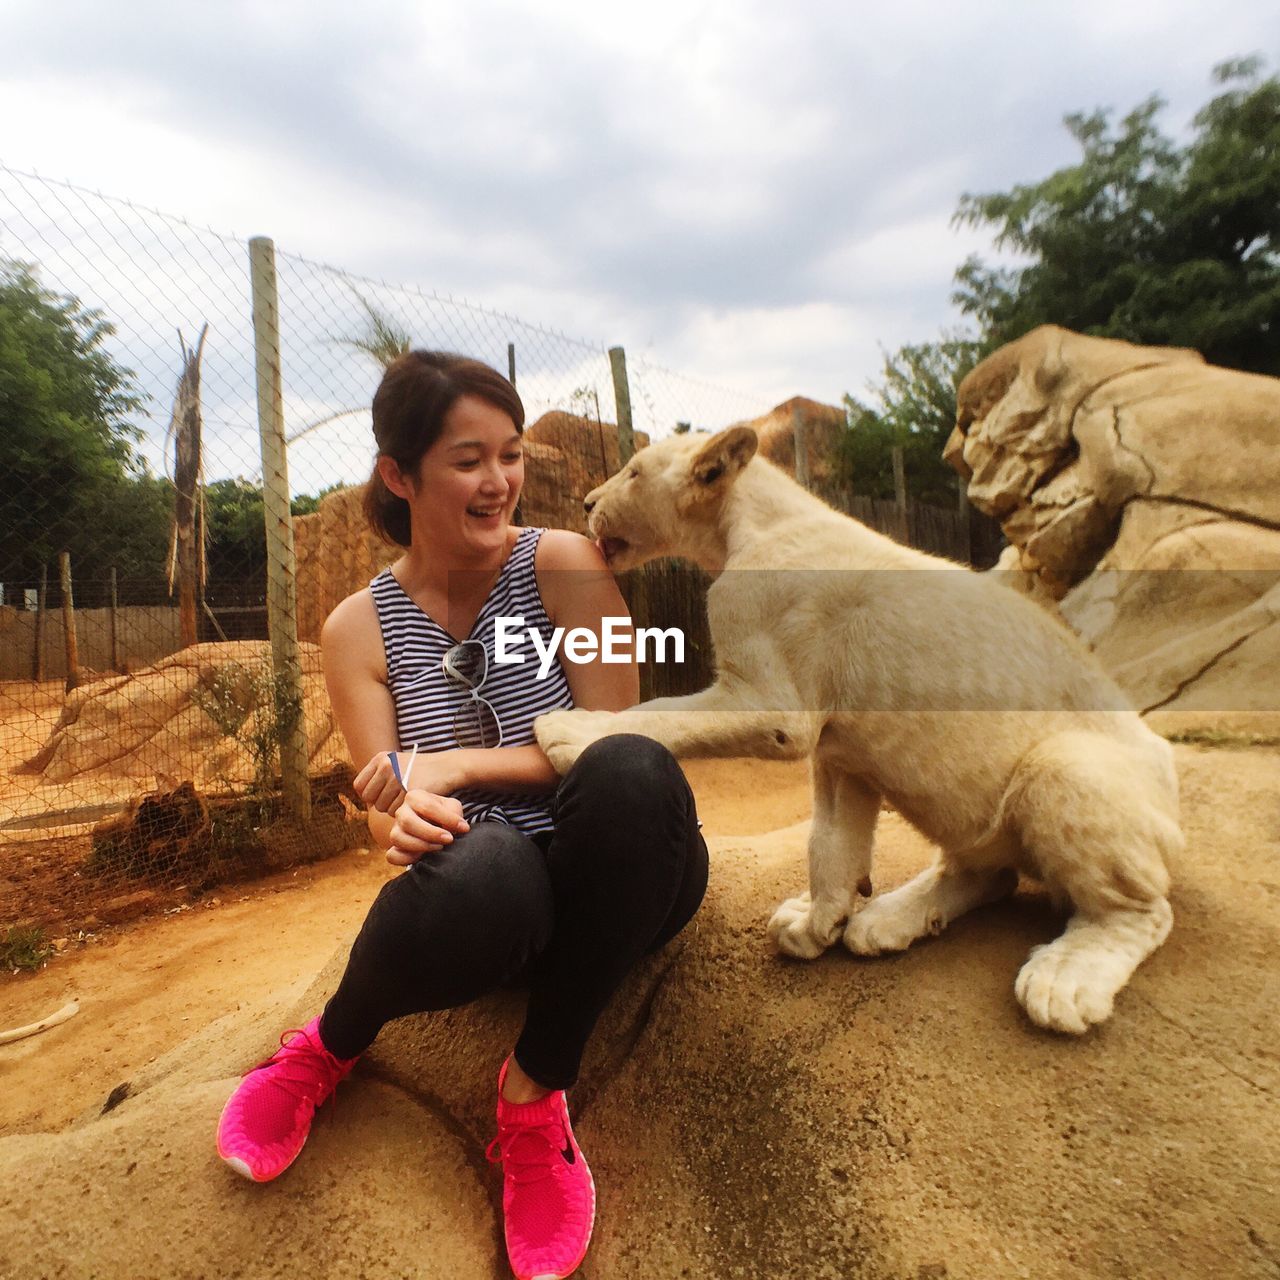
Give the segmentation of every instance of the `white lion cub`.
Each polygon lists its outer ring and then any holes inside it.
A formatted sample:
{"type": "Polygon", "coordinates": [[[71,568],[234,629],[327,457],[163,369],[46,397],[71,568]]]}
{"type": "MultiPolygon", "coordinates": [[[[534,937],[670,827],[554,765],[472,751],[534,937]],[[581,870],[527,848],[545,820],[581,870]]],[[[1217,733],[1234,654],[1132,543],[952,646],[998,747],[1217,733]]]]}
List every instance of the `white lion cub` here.
{"type": "Polygon", "coordinates": [[[1034,949],[1015,980],[1016,995],[1034,1023],[1076,1034],[1104,1020],[1138,964],[1164,941],[1171,926],[1166,859],[1182,847],[1172,749],[1145,725],[1083,646],[1041,608],[990,578],[900,545],[828,507],[756,454],[756,433],[738,426],[711,437],[675,436],[645,449],[585,500],[591,529],[611,566],[619,571],[662,556],[683,556],[718,576],[706,600],[718,671],[710,688],[689,697],[659,699],[617,714],[576,710],[547,714],[535,723],[539,743],[562,773],[592,741],[611,733],[640,733],[657,739],[678,756],[811,758],[814,795],[807,894],[782,903],[768,925],[780,951],[811,959],[840,938],[858,955],[901,950],[974,907],[1012,892],[1019,871],[1038,879],[1074,910],[1063,936],[1034,949]],[[934,866],[854,913],[855,891],[868,892],[876,820],[884,800],[941,848],[934,866]]]}

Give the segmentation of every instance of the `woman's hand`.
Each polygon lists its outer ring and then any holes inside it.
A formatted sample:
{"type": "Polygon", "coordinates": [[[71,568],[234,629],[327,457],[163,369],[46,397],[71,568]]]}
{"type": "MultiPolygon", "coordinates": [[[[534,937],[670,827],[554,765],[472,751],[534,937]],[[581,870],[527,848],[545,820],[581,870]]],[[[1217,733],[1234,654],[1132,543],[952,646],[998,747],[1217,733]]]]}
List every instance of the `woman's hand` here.
{"type": "Polygon", "coordinates": [[[407,792],[397,811],[390,835],[391,845],[386,854],[387,863],[397,866],[410,866],[425,854],[436,852],[452,842],[456,835],[466,834],[470,826],[463,817],[462,803],[457,799],[414,787],[407,792]]]}
{"type": "Polygon", "coordinates": [[[445,751],[416,756],[413,760],[411,775],[404,778],[403,771],[409,764],[411,753],[380,752],[374,755],[354,779],[353,788],[367,808],[385,813],[394,813],[403,800],[407,789],[417,789],[432,792],[440,797],[449,796],[464,785],[457,752],[445,751]],[[402,773],[403,783],[397,779],[391,758],[394,753],[402,773]]]}

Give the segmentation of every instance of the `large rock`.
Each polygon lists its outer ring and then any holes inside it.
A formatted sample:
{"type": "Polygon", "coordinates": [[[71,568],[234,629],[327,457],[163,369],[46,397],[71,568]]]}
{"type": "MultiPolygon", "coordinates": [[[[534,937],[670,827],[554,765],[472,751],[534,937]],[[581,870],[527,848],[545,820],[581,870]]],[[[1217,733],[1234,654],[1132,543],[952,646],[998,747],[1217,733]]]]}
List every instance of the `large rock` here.
{"type": "Polygon", "coordinates": [[[1053,600],[1143,711],[1194,717],[1280,711],[1280,380],[1206,365],[1196,351],[1137,346],[1044,325],[993,354],[971,372],[959,388],[957,424],[945,456],[967,478],[970,501],[999,520],[1012,545],[1001,561],[1034,594],[1053,600]]]}
{"type": "MultiPolygon", "coordinates": [[[[258,720],[273,714],[262,702],[263,682],[271,668],[270,644],[262,640],[193,645],[137,672],[88,683],[70,692],[49,739],[22,768],[49,783],[71,783],[92,772],[99,787],[110,779],[155,783],[192,781],[200,791],[253,783],[256,763],[246,744],[258,720]],[[211,711],[220,708],[224,717],[222,725],[211,711]]],[[[303,712],[313,774],[346,760],[346,751],[329,706],[316,645],[299,645],[303,680],[303,712]]]]}
{"type": "Polygon", "coordinates": [[[400,556],[402,549],[382,539],[369,526],[363,511],[364,485],[360,485],[326,494],[316,512],[292,518],[296,572],[297,629],[300,640],[318,643],[324,620],[343,598],[367,585],[374,576],[400,556]]]}
{"type": "MultiPolygon", "coordinates": [[[[1123,1280],[1271,1275],[1280,1235],[1269,1171],[1280,1139],[1273,957],[1279,935],[1273,903],[1261,892],[1276,857],[1263,815],[1273,806],[1274,752],[1179,750],[1189,848],[1174,874],[1179,927],[1123,993],[1115,1020],[1071,1042],[1030,1026],[1013,999],[1012,978],[1030,946],[1054,936],[1062,922],[1034,892],[974,913],[905,955],[861,961],[838,949],[811,965],[774,955],[761,926],[775,902],[802,882],[806,823],[761,836],[736,835],[771,810],[789,822],[796,804],[778,766],[697,761],[690,772],[710,834],[712,872],[707,901],[690,931],[632,975],[599,1027],[571,1104],[600,1189],[598,1230],[582,1274],[614,1280],[759,1280],[764,1277],[897,1280],[1079,1276],[1123,1280]],[[722,777],[719,814],[702,779],[722,777]]],[[[238,1073],[270,1052],[279,1030],[309,1018],[335,985],[347,943],[313,984],[204,1028],[114,1093],[118,1104],[62,1133],[0,1138],[0,1274],[127,1280],[155,1277],[346,1275],[490,1280],[504,1274],[496,1172],[486,1164],[496,1068],[513,1041],[523,1004],[513,991],[453,1013],[408,1018],[389,1027],[319,1119],[305,1154],[278,1182],[258,1188],[239,1180],[214,1158],[213,1126],[238,1073]]],[[[884,816],[876,874],[883,888],[902,882],[929,858],[927,844],[893,815],[884,816]]]]}
{"type": "Polygon", "coordinates": [[[833,483],[838,478],[840,444],[846,432],[847,418],[843,409],[801,397],[793,397],[760,417],[737,424],[753,428],[758,433],[760,454],[795,478],[797,471],[796,428],[803,432],[803,457],[810,485],[820,489],[833,483]]]}
{"type": "MultiPolygon", "coordinates": [[[[526,478],[521,500],[522,521],[527,525],[571,529],[585,534],[586,524],[582,503],[583,497],[621,467],[618,429],[615,424],[554,409],[530,424],[525,430],[526,478]]],[[[647,433],[635,432],[634,445],[637,450],[650,443],[647,433]]]]}

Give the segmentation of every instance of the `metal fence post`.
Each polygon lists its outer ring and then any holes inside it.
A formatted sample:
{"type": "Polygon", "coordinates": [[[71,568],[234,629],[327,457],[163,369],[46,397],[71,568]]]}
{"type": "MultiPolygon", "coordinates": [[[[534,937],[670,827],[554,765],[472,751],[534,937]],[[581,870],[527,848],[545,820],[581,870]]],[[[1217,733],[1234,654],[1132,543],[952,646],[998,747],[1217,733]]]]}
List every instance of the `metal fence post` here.
{"type": "Polygon", "coordinates": [[[279,339],[279,313],[273,241],[266,237],[255,237],[249,242],[256,363],[256,375],[267,551],[267,607],[275,692],[275,712],[280,718],[282,792],[286,810],[298,821],[310,820],[309,755],[305,731],[301,666],[297,632],[297,608],[294,549],[287,468],[279,339]]]}
{"type": "Polygon", "coordinates": [[[625,465],[635,453],[631,406],[624,348],[619,346],[608,349],[615,395],[620,466],[625,465]]]}
{"type": "Polygon", "coordinates": [[[516,360],[515,345],[512,341],[507,344],[508,366],[508,376],[512,386],[516,386],[516,360]]]}

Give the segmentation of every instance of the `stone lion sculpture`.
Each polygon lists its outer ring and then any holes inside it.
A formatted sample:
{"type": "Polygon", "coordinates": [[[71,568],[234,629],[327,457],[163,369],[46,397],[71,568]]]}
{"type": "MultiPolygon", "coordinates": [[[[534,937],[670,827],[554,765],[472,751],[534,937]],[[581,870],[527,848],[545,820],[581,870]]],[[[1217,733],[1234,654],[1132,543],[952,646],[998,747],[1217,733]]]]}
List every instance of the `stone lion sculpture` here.
{"type": "Polygon", "coordinates": [[[1043,325],[978,364],[959,387],[957,424],[944,454],[966,480],[971,503],[999,520],[1011,543],[999,567],[1016,571],[1025,590],[1056,605],[1142,711],[1280,711],[1280,380],[1208,365],[1192,350],[1140,346],[1043,325]]]}

